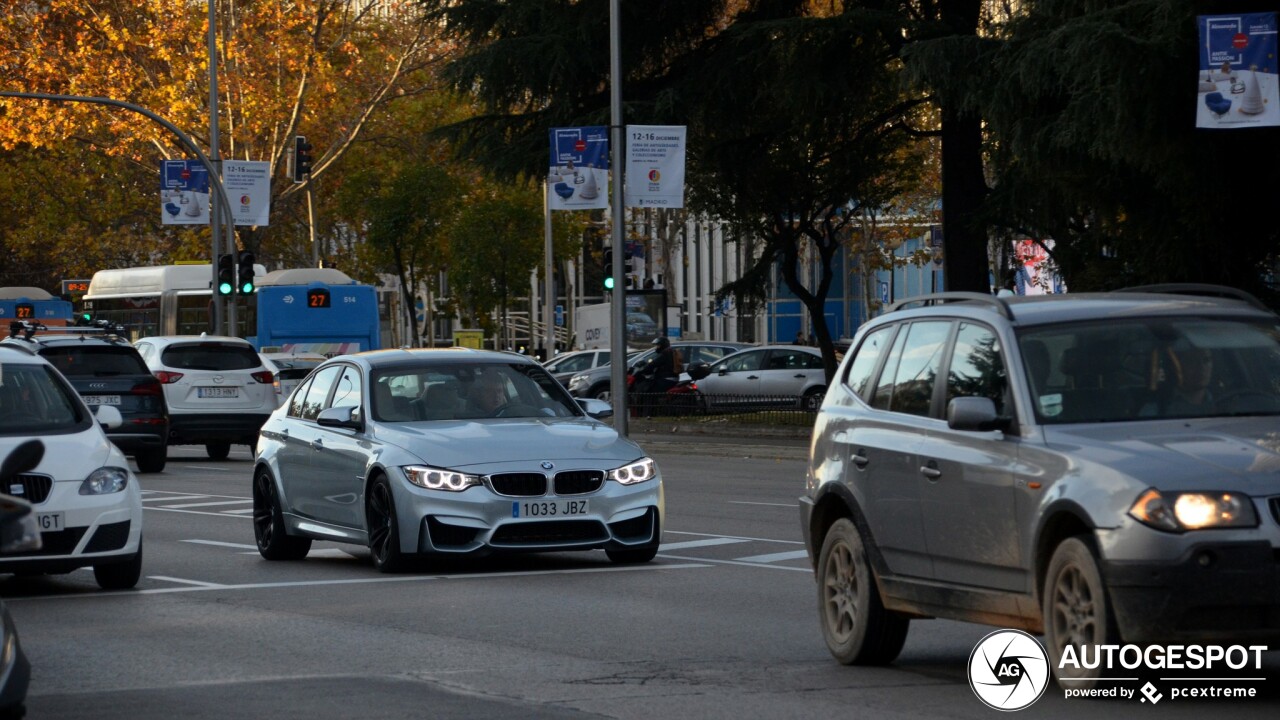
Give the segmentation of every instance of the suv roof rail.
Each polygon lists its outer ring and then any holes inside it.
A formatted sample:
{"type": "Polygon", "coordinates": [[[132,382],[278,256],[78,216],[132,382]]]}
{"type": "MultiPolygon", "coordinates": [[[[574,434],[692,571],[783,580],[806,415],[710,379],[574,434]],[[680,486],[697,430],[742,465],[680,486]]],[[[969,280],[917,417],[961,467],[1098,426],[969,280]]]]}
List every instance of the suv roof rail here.
{"type": "Polygon", "coordinates": [[[1231,299],[1244,302],[1257,309],[1263,310],[1274,314],[1274,311],[1255,296],[1245,291],[1233,287],[1210,284],[1184,283],[1170,283],[1166,284],[1155,284],[1122,288],[1111,291],[1118,293],[1141,293],[1170,294],[1231,299]]]}
{"type": "Polygon", "coordinates": [[[37,354],[34,348],[24,343],[14,342],[0,342],[0,348],[4,348],[16,350],[33,356],[37,354]]]}
{"type": "Polygon", "coordinates": [[[921,303],[925,306],[930,306],[952,302],[973,302],[986,305],[993,308],[1007,319],[1013,320],[1014,316],[1008,302],[996,296],[976,292],[956,291],[945,292],[928,294],[904,299],[891,304],[886,312],[890,313],[903,309],[909,305],[921,303]]]}

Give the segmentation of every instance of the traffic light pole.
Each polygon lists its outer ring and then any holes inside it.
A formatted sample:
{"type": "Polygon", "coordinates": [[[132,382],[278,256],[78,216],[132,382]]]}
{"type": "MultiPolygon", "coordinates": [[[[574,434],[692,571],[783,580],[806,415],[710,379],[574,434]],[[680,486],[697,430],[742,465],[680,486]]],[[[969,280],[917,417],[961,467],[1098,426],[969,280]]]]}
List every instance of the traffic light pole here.
{"type": "Polygon", "coordinates": [[[621,282],[624,250],[624,235],[622,125],[620,22],[619,0],[610,0],[610,24],[611,166],[613,175],[612,192],[612,234],[614,287],[612,291],[610,343],[611,349],[611,398],[613,409],[613,428],[623,437],[628,435],[628,410],[626,378],[626,335],[625,282],[621,282]]]}
{"type": "MultiPolygon", "coordinates": [[[[221,198],[221,207],[225,212],[228,219],[234,216],[227,196],[222,185],[221,178],[212,162],[190,137],[170,122],[157,114],[138,105],[108,98],[84,96],[6,91],[0,91],[0,97],[9,97],[64,102],[95,104],[121,108],[140,114],[159,124],[175,136],[184,149],[195,155],[209,175],[211,188],[215,195],[221,198]]],[[[216,292],[216,275],[217,255],[216,250],[211,260],[211,293],[216,292]]],[[[234,237],[232,233],[232,245],[234,253],[234,237]]],[[[217,314],[217,303],[215,298],[214,307],[217,314]]],[[[233,233],[230,223],[228,229],[233,233]]],[[[216,236],[214,241],[216,249],[216,236]]]]}

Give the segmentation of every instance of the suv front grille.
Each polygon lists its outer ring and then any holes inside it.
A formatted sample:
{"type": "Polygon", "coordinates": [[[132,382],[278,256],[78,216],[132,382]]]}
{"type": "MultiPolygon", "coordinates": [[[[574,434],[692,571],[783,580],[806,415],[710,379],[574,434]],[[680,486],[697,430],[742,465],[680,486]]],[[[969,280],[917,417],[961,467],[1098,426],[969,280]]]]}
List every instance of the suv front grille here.
{"type": "Polygon", "coordinates": [[[10,483],[9,487],[5,489],[7,493],[23,499],[33,504],[43,503],[49,497],[54,482],[49,475],[24,473],[16,476],[10,483]]]}
{"type": "Polygon", "coordinates": [[[529,497],[546,495],[547,483],[547,477],[540,473],[502,473],[489,476],[490,485],[497,494],[516,497],[529,497]]]}
{"type": "Polygon", "coordinates": [[[556,474],[554,481],[555,495],[570,495],[591,493],[597,491],[603,484],[604,475],[603,471],[565,471],[556,474]]]}

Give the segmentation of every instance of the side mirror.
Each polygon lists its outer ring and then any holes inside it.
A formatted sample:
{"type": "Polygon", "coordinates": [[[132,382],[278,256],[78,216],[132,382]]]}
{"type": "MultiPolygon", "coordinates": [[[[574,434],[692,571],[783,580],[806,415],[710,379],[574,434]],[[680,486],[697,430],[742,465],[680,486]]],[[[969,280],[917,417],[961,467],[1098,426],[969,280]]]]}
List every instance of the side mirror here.
{"type": "Polygon", "coordinates": [[[331,407],[320,412],[316,419],[317,423],[322,426],[346,428],[358,431],[363,430],[364,424],[360,417],[358,406],[349,406],[345,407],[331,407]]]}
{"type": "Polygon", "coordinates": [[[947,422],[950,429],[965,431],[977,431],[1006,430],[1011,423],[1011,418],[998,416],[994,402],[988,397],[968,396],[970,397],[958,397],[951,400],[947,408],[947,422]]]}
{"type": "Polygon", "coordinates": [[[717,375],[722,376],[724,376],[728,374],[728,369],[724,367],[721,367],[718,371],[717,375]]]}
{"type": "Polygon", "coordinates": [[[686,369],[691,379],[695,381],[703,379],[709,375],[710,375],[710,364],[705,362],[699,362],[691,365],[686,369]]]}
{"type": "Polygon", "coordinates": [[[96,417],[97,422],[105,428],[109,430],[118,428],[123,425],[123,419],[120,411],[113,406],[107,405],[97,406],[96,417]]]}
{"type": "Polygon", "coordinates": [[[0,553],[15,553],[39,550],[42,546],[41,532],[30,504],[24,500],[7,495],[0,494],[0,553]]]}
{"type": "Polygon", "coordinates": [[[579,398],[577,401],[579,405],[588,416],[597,419],[602,419],[612,417],[613,410],[610,404],[602,400],[591,398],[579,398]]]}

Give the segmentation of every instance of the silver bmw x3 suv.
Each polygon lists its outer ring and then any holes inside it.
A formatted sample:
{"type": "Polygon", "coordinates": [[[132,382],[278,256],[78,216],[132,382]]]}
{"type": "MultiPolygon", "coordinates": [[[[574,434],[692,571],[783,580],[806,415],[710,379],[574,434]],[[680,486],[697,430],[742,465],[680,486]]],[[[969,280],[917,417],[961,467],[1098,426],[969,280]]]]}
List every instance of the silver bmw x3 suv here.
{"type": "Polygon", "coordinates": [[[633,443],[597,419],[611,412],[607,404],[596,400],[575,401],[535,360],[506,353],[449,349],[443,350],[384,350],[337,357],[317,367],[263,425],[257,448],[253,489],[255,538],[261,555],[273,561],[305,558],[314,539],[367,545],[378,570],[399,571],[412,557],[472,557],[493,552],[535,552],[604,549],[613,562],[647,562],[655,556],[660,541],[664,509],[663,483],[656,464],[633,443]]]}
{"type": "Polygon", "coordinates": [[[1225,288],[1183,285],[1140,288],[1122,292],[1018,298],[947,292],[900,304],[862,328],[830,387],[814,429],[805,493],[800,499],[802,531],[816,574],[821,627],[831,653],[844,664],[888,664],[901,650],[911,618],[943,617],[1042,633],[1057,677],[1086,682],[1105,668],[1058,667],[1069,647],[1078,658],[1085,644],[1261,640],[1280,638],[1280,319],[1253,297],[1225,288]]]}

